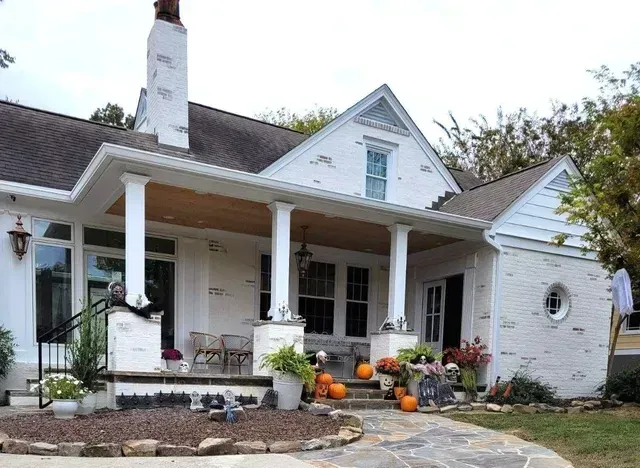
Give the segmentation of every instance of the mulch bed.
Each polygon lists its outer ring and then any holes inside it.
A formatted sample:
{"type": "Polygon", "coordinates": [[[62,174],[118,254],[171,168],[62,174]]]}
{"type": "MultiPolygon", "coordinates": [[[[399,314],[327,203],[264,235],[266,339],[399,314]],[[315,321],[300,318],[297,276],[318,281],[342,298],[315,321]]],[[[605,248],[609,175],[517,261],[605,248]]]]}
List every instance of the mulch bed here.
{"type": "Polygon", "coordinates": [[[280,440],[306,440],[339,433],[340,422],[325,416],[315,416],[305,411],[245,410],[248,419],[231,424],[214,422],[208,419],[208,413],[195,413],[183,408],[160,408],[156,409],[109,411],[100,412],[87,416],[77,416],[72,420],[56,420],[50,412],[11,415],[0,419],[0,432],[4,432],[12,438],[56,444],[61,442],[120,443],[133,439],[154,439],[166,444],[196,446],[206,438],[231,438],[235,441],[263,441],[268,444],[280,440]]]}

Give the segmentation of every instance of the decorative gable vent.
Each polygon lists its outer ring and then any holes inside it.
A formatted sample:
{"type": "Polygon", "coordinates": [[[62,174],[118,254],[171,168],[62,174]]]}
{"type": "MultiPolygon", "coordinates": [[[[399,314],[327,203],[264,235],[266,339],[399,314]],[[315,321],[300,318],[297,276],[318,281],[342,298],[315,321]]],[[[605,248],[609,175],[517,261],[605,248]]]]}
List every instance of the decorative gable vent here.
{"type": "Polygon", "coordinates": [[[354,119],[358,123],[404,135],[409,137],[409,133],[404,124],[396,117],[392,113],[382,101],[378,101],[378,102],[354,119]]]}
{"type": "Polygon", "coordinates": [[[547,188],[556,190],[561,191],[570,191],[570,186],[569,177],[566,171],[564,171],[561,173],[548,184],[547,188]]]}

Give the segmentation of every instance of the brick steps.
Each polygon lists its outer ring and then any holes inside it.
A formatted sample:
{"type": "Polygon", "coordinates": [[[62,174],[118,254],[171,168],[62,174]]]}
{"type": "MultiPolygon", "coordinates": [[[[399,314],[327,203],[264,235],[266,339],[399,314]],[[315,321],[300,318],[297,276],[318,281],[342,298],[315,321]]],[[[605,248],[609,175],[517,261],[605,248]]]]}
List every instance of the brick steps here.
{"type": "Polygon", "coordinates": [[[341,378],[334,378],[334,382],[343,384],[347,387],[348,391],[356,391],[369,389],[370,390],[380,389],[378,380],[347,379],[341,378]]]}
{"type": "Polygon", "coordinates": [[[327,399],[325,400],[320,400],[317,402],[333,407],[334,409],[349,410],[370,410],[374,409],[378,410],[395,409],[399,409],[400,405],[400,402],[396,400],[368,399],[349,399],[337,400],[327,399]]]}
{"type": "Polygon", "coordinates": [[[346,399],[368,399],[370,400],[377,399],[379,400],[384,399],[388,392],[384,390],[376,389],[355,389],[347,388],[346,399]]]}

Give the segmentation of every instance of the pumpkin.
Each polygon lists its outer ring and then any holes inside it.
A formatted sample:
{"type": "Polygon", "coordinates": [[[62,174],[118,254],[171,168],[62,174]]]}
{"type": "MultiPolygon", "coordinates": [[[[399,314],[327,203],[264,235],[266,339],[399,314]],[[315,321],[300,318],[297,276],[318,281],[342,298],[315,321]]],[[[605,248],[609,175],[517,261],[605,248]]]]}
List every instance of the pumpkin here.
{"type": "Polygon", "coordinates": [[[324,372],[317,375],[315,380],[317,385],[318,384],[330,385],[333,383],[333,379],[331,375],[328,373],[324,372]]]}
{"type": "Polygon", "coordinates": [[[329,394],[330,398],[340,400],[346,397],[346,387],[342,384],[338,383],[334,383],[329,386],[329,394]]]}
{"type": "Polygon", "coordinates": [[[372,366],[368,363],[362,363],[357,367],[356,371],[356,375],[358,379],[368,380],[371,379],[374,374],[374,370],[372,366]]]}
{"type": "Polygon", "coordinates": [[[402,411],[409,412],[415,412],[418,406],[418,401],[416,397],[412,396],[405,396],[400,400],[400,404],[402,411]]]}

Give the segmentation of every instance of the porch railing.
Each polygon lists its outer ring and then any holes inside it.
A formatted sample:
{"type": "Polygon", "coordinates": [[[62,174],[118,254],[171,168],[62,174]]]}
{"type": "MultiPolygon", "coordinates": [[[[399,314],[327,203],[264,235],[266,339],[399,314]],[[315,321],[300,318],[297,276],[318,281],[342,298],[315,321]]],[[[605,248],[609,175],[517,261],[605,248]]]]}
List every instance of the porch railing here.
{"type": "MultiPolygon", "coordinates": [[[[47,375],[53,373],[67,375],[70,370],[70,364],[67,354],[66,345],[72,342],[74,332],[82,323],[81,319],[82,311],[75,315],[48,331],[37,337],[38,353],[38,382],[42,381],[47,375]]],[[[94,319],[104,314],[105,330],[105,342],[104,365],[100,367],[99,371],[106,370],[108,357],[107,346],[108,315],[105,313],[107,309],[106,304],[106,300],[103,299],[91,305],[92,312],[91,319],[94,319]]],[[[45,408],[53,401],[45,397],[41,388],[39,395],[39,408],[45,408]]]]}

